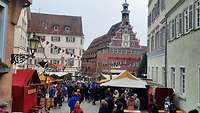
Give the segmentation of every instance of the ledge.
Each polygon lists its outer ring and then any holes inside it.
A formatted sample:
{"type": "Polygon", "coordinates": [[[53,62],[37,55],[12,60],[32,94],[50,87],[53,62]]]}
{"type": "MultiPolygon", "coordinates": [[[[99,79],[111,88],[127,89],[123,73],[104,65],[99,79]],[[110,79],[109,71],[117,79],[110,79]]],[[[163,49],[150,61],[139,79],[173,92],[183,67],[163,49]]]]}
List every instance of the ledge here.
{"type": "Polygon", "coordinates": [[[177,97],[185,101],[186,101],[186,96],[184,95],[177,94],[177,97]]]}

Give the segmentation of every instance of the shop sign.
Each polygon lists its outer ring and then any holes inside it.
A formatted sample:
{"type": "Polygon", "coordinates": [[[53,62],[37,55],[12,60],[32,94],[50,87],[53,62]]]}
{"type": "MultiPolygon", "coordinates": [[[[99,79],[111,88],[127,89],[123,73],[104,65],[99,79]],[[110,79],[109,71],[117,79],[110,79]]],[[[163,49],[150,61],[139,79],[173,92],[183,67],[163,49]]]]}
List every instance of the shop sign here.
{"type": "Polygon", "coordinates": [[[32,94],[36,92],[36,89],[29,89],[28,92],[28,94],[32,94]]]}

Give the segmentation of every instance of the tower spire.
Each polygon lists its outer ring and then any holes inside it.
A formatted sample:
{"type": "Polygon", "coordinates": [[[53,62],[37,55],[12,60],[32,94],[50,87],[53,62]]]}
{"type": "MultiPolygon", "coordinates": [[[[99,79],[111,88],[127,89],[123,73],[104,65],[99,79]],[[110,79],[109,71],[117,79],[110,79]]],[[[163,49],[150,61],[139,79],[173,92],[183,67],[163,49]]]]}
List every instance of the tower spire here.
{"type": "Polygon", "coordinates": [[[121,11],[122,15],[122,21],[130,22],[129,21],[129,15],[130,11],[128,9],[129,3],[128,5],[127,0],[125,0],[125,3],[121,6],[123,6],[123,10],[121,11]]]}

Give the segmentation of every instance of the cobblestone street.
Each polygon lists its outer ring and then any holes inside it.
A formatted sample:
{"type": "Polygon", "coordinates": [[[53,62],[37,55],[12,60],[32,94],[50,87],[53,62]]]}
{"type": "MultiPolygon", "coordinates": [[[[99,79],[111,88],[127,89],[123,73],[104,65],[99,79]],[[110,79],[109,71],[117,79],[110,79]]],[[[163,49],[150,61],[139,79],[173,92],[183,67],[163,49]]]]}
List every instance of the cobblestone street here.
{"type": "MultiPolygon", "coordinates": [[[[92,103],[89,103],[84,101],[84,102],[81,103],[81,108],[82,108],[84,113],[98,113],[99,108],[100,104],[99,100],[97,103],[96,101],[96,105],[92,105],[92,103]]],[[[62,109],[57,108],[55,109],[51,109],[50,113],[69,113],[69,108],[67,104],[67,102],[64,102],[62,107],[60,108],[62,109]]]]}

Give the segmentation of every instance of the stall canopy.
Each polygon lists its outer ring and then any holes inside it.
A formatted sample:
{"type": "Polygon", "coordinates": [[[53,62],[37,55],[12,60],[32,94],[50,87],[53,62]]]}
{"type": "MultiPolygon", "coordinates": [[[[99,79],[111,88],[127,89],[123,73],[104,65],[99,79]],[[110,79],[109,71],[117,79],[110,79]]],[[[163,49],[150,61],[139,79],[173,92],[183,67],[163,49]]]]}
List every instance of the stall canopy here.
{"type": "Polygon", "coordinates": [[[13,76],[13,86],[17,86],[21,87],[26,86],[29,84],[40,83],[40,79],[39,78],[36,70],[28,69],[21,69],[17,70],[15,74],[13,76]]]}
{"type": "Polygon", "coordinates": [[[49,76],[45,76],[45,74],[43,73],[41,74],[40,74],[39,78],[42,83],[43,81],[43,84],[46,80],[46,83],[50,83],[55,82],[55,79],[53,77],[49,76]]]}
{"type": "Polygon", "coordinates": [[[119,74],[119,76],[112,80],[108,82],[101,84],[101,86],[107,86],[118,87],[122,87],[137,88],[146,88],[147,83],[136,77],[130,73],[126,70],[122,72],[119,74]]]}

